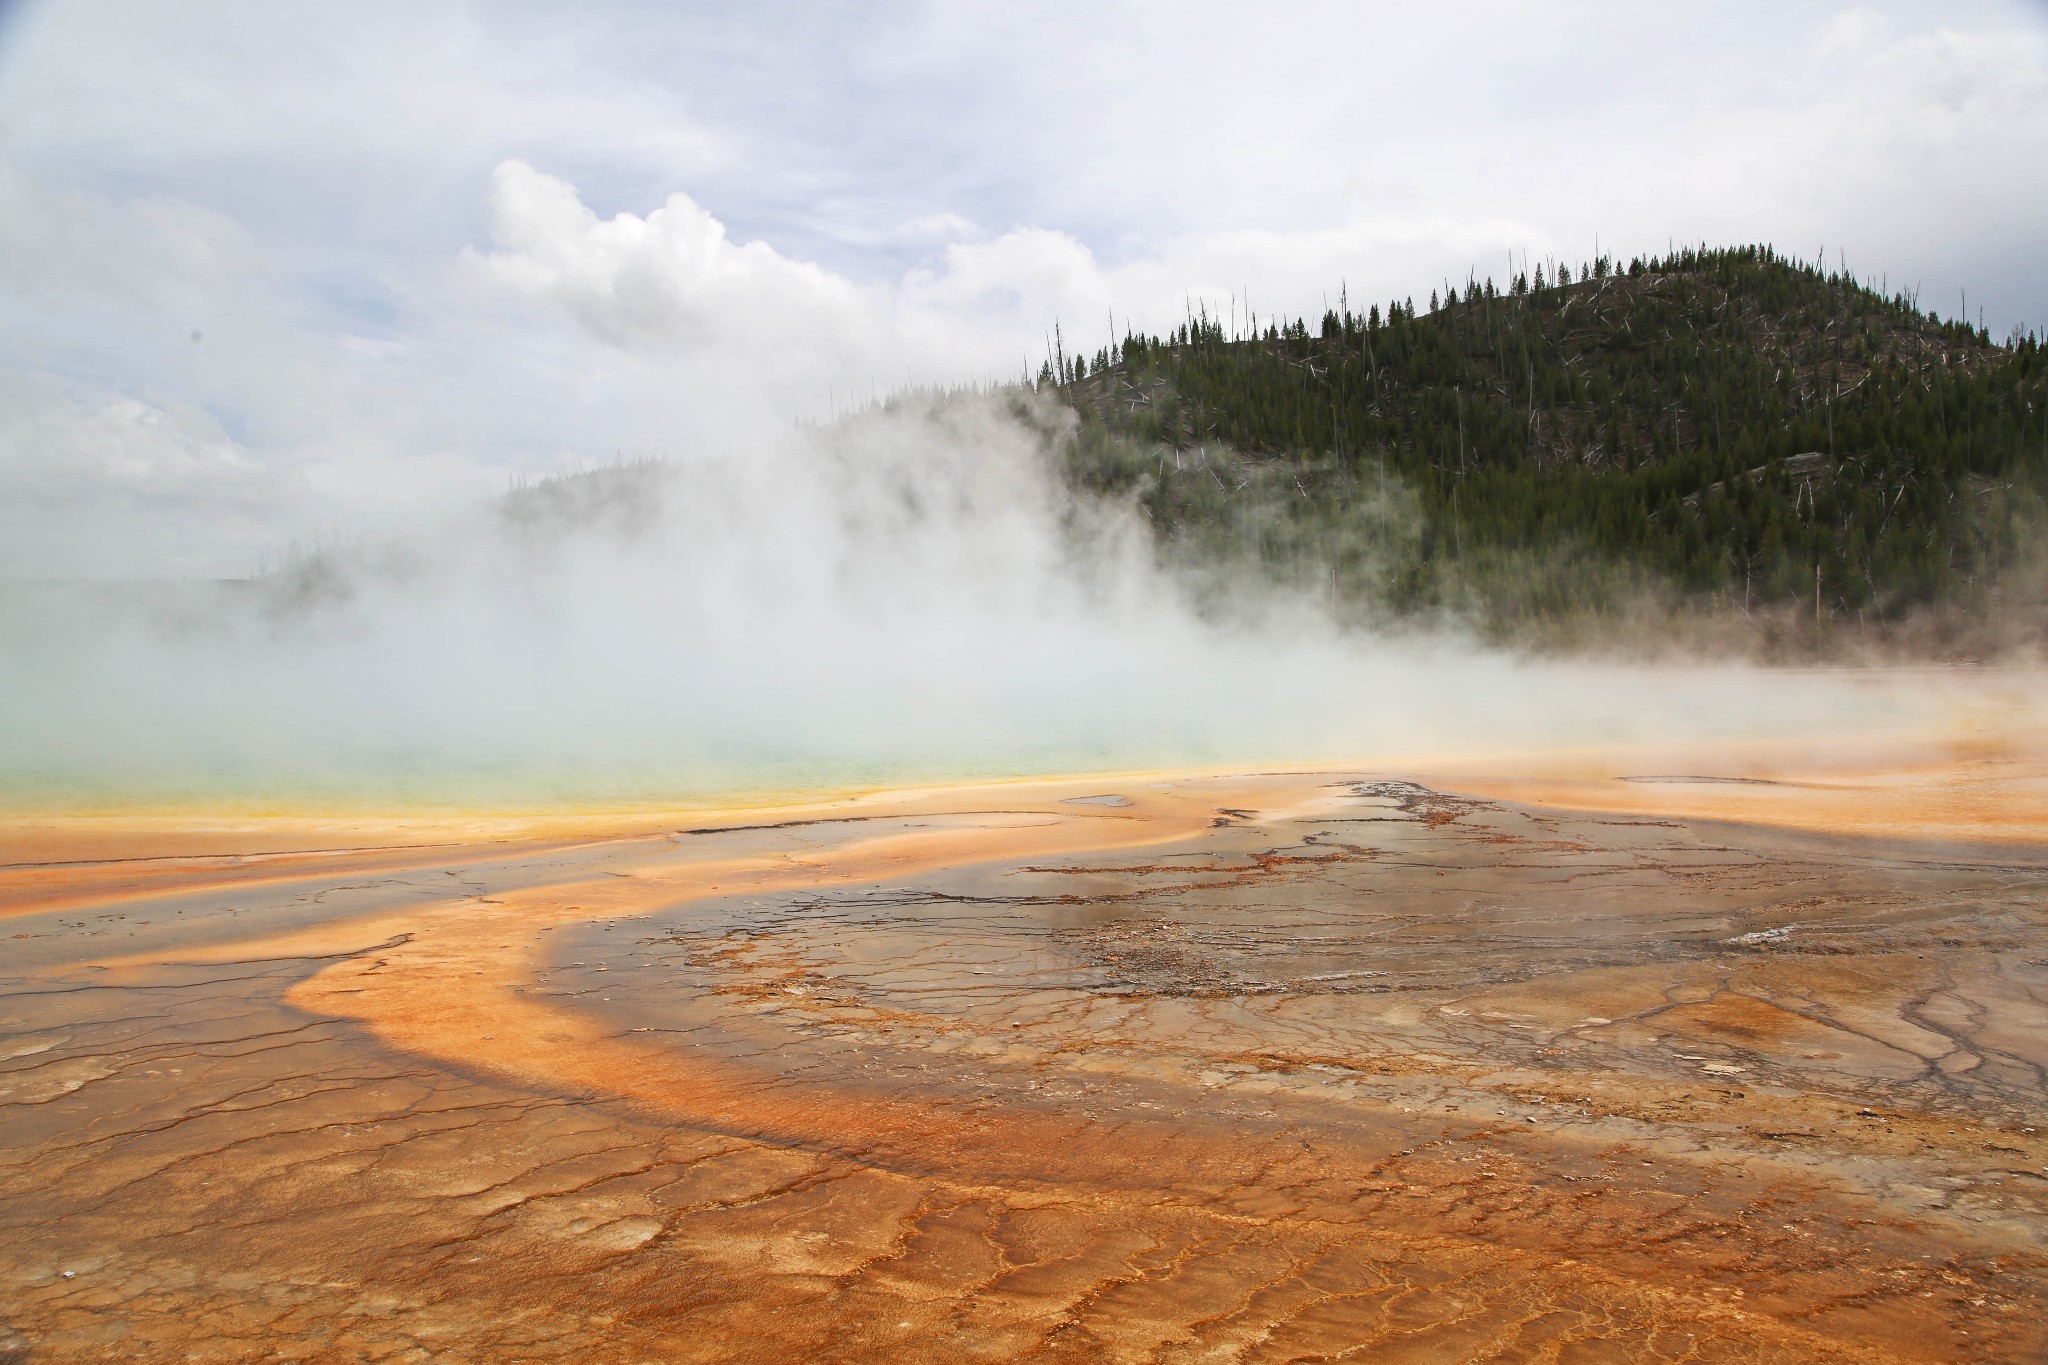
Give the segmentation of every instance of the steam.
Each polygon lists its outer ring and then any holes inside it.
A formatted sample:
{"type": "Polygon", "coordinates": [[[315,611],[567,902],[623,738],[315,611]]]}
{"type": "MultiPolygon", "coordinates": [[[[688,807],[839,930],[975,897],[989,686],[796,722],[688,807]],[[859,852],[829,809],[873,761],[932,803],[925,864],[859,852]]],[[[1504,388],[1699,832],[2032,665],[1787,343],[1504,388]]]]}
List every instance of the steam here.
{"type": "Polygon", "coordinates": [[[1065,770],[1312,761],[1380,762],[1453,748],[1793,733],[1894,722],[1918,702],[1837,679],[1720,672],[1677,675],[1526,664],[1441,635],[1396,643],[1336,632],[1311,595],[1244,598],[1223,613],[1199,608],[1155,561],[1148,532],[1129,507],[1075,501],[1049,472],[1063,414],[1024,393],[918,401],[681,464],[628,466],[526,489],[423,535],[312,557],[253,583],[98,594],[14,591],[0,603],[0,764],[15,801],[90,803],[191,799],[483,802],[682,800],[727,793],[1065,770]]]}

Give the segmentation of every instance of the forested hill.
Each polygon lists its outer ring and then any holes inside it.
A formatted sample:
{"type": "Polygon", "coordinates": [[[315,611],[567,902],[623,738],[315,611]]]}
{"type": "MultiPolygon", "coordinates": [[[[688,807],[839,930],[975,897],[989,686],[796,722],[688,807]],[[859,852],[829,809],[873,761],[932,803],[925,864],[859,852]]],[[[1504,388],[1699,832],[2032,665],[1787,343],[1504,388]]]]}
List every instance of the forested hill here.
{"type": "Polygon", "coordinates": [[[1248,565],[1328,595],[1342,617],[1369,622],[1454,611],[1494,636],[1568,644],[1629,621],[1681,619],[1782,655],[1825,653],[1849,640],[1890,640],[1939,653],[1989,652],[2040,633],[2042,491],[2048,487],[2048,359],[2031,333],[1995,343],[1977,328],[1760,246],[1591,265],[1448,288],[1423,311],[1407,300],[1359,314],[1345,301],[1319,319],[1238,329],[1198,312],[1167,338],[1129,336],[1087,358],[1055,348],[1041,374],[1083,417],[1064,468],[1078,487],[1140,500],[1172,561],[1219,584],[1248,565]]]}

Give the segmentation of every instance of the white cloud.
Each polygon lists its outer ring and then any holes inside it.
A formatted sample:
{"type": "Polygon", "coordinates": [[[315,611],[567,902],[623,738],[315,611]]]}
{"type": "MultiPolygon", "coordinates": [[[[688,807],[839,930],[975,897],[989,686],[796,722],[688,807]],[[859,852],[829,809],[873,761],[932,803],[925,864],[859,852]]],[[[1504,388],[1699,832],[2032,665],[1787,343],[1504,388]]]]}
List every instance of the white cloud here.
{"type": "Polygon", "coordinates": [[[1110,266],[1073,235],[1044,228],[1018,228],[984,240],[948,244],[934,267],[914,269],[892,285],[861,285],[810,262],[790,260],[763,242],[734,243],[719,220],[680,192],[642,218],[627,211],[601,220],[568,182],[510,160],[490,177],[496,250],[464,249],[463,263],[479,282],[571,322],[593,340],[626,352],[689,352],[696,364],[769,375],[787,397],[909,368],[916,377],[953,380],[1014,377],[1023,357],[1039,355],[1045,331],[1058,321],[1089,350],[1106,341],[1112,309],[1125,326],[1162,330],[1175,324],[1192,301],[1216,311],[1243,310],[1247,294],[1265,318],[1319,301],[1344,280],[1396,261],[1411,278],[1461,279],[1470,260],[1501,255],[1519,234],[1516,224],[1397,218],[1311,231],[1248,230],[1165,240],[1149,256],[1110,266]]]}
{"type": "Polygon", "coordinates": [[[1823,56],[1855,56],[1869,53],[1893,31],[1893,23],[1888,15],[1870,7],[1856,7],[1840,11],[1822,27],[1814,43],[1815,52],[1823,56]]]}
{"type": "Polygon", "coordinates": [[[185,403],[161,407],[113,389],[68,383],[44,374],[0,374],[0,576],[146,577],[168,572],[207,576],[244,569],[270,542],[270,516],[294,496],[201,410],[185,403]]]}
{"type": "Polygon", "coordinates": [[[624,347],[692,342],[752,346],[793,340],[792,326],[829,329],[851,341],[854,330],[872,322],[873,301],[851,283],[812,264],[788,260],[763,242],[733,243],[720,222],[681,192],[643,218],[626,212],[601,221],[568,183],[512,159],[494,169],[490,186],[494,236],[503,249],[485,254],[465,247],[464,262],[509,290],[553,304],[603,341],[624,347]]]}

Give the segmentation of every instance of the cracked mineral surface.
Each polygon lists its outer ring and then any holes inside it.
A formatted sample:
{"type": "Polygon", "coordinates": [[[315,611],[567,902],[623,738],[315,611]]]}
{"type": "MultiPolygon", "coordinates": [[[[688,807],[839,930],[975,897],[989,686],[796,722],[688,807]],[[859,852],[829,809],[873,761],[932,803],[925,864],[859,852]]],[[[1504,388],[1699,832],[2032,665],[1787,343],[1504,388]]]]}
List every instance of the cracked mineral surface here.
{"type": "Polygon", "coordinates": [[[2039,765],[1994,752],[1926,756],[1847,776],[1782,762],[1644,768],[1612,755],[1541,773],[1319,771],[988,785],[685,820],[16,822],[0,887],[0,1361],[2040,1361],[2048,1345],[2048,808],[2039,765]]]}

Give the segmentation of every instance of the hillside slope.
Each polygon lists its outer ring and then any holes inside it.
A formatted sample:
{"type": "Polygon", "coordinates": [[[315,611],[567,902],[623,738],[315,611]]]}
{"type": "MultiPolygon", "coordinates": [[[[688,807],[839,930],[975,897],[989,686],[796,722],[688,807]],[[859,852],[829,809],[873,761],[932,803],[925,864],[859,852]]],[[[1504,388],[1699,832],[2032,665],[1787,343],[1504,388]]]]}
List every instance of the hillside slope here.
{"type": "Polygon", "coordinates": [[[1247,566],[1327,595],[1343,619],[1383,623],[1453,612],[1494,637],[1565,647],[1654,622],[1774,656],[1811,656],[1881,642],[1936,654],[1987,654],[2024,646],[2041,635],[2039,538],[2048,467],[2048,359],[2032,334],[1995,344],[1979,330],[1762,246],[1590,266],[1449,289],[1424,312],[1405,301],[1360,315],[1341,304],[1319,322],[1257,325],[1236,336],[1199,313],[1166,338],[1131,336],[1087,359],[1055,353],[1041,374],[1082,416],[1063,466],[1074,487],[1140,501],[1171,561],[1220,585],[1247,566]]]}

